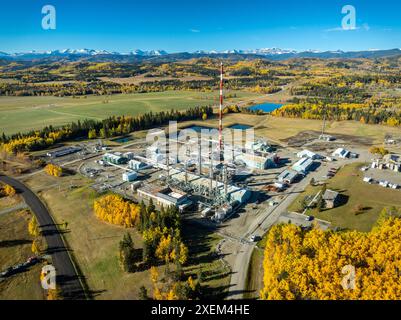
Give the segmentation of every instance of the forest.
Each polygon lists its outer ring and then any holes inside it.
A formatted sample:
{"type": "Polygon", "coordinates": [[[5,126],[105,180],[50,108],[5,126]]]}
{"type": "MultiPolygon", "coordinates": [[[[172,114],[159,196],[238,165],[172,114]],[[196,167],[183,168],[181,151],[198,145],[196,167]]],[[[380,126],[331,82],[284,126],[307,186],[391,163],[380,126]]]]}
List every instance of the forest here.
{"type": "Polygon", "coordinates": [[[400,213],[395,209],[384,209],[376,225],[370,232],[366,233],[355,231],[323,231],[316,227],[312,229],[304,229],[292,224],[275,225],[268,233],[263,266],[264,270],[264,286],[261,292],[261,298],[267,300],[399,300],[401,296],[400,264],[401,260],[401,224],[400,213]]]}

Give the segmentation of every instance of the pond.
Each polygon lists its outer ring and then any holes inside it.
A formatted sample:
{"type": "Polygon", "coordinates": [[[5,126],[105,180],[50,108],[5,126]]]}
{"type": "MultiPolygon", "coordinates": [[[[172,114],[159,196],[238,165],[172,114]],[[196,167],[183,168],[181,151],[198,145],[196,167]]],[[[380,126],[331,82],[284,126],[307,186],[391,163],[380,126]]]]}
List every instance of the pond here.
{"type": "Polygon", "coordinates": [[[126,143],[132,140],[132,138],[130,137],[123,137],[121,138],[114,139],[111,141],[115,142],[120,143],[126,143]]]}
{"type": "Polygon", "coordinates": [[[249,108],[250,110],[255,111],[259,111],[259,110],[267,113],[271,112],[277,109],[278,109],[284,105],[285,104],[269,103],[265,103],[261,104],[255,105],[249,108]]]}

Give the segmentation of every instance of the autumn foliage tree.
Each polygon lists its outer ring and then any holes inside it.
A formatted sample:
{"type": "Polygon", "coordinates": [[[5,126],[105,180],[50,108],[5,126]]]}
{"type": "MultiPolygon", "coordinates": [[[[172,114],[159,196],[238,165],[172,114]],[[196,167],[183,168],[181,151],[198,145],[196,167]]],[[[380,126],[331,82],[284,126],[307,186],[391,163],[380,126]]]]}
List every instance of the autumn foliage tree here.
{"type": "Polygon", "coordinates": [[[264,286],[261,292],[261,299],[272,300],[314,299],[322,300],[362,300],[368,299],[381,300],[399,300],[401,296],[400,268],[401,262],[401,219],[394,216],[388,216],[379,220],[377,226],[369,233],[350,231],[343,232],[323,231],[319,229],[305,230],[292,224],[274,226],[268,233],[263,266],[264,270],[264,286]],[[344,266],[353,266],[355,270],[355,288],[351,289],[343,287],[344,275],[343,270],[344,266]]]}
{"type": "Polygon", "coordinates": [[[156,267],[151,267],[150,272],[151,276],[151,280],[153,287],[153,298],[156,300],[182,300],[195,299],[200,297],[201,290],[199,281],[195,280],[191,277],[188,277],[188,279],[183,281],[177,281],[174,273],[170,272],[166,274],[163,278],[160,277],[159,272],[156,267]]]}
{"type": "Polygon", "coordinates": [[[180,215],[176,207],[172,206],[168,208],[163,208],[159,211],[157,211],[151,202],[147,208],[143,203],[141,205],[140,224],[139,226],[143,236],[144,242],[144,260],[150,262],[155,259],[160,260],[166,263],[173,263],[182,265],[186,263],[188,259],[188,249],[182,240],[181,235],[181,220],[180,215]]]}
{"type": "Polygon", "coordinates": [[[380,147],[372,146],[369,150],[370,153],[383,156],[387,155],[389,152],[388,150],[382,147],[380,147]]]}
{"type": "Polygon", "coordinates": [[[52,164],[48,164],[45,168],[45,172],[50,175],[56,177],[61,177],[63,172],[62,168],[56,165],[52,164]]]}
{"type": "Polygon", "coordinates": [[[39,236],[40,232],[39,227],[39,225],[35,216],[33,216],[30,221],[28,225],[28,231],[31,236],[35,237],[39,236]]]}
{"type": "Polygon", "coordinates": [[[5,183],[3,187],[0,186],[0,195],[3,195],[7,197],[13,197],[16,193],[16,189],[11,186],[5,183]]]}
{"type": "Polygon", "coordinates": [[[140,209],[139,206],[124,199],[120,196],[115,194],[108,194],[94,201],[94,208],[95,214],[99,219],[107,222],[112,224],[119,225],[123,226],[127,228],[131,228],[135,226],[139,218],[140,209]]]}

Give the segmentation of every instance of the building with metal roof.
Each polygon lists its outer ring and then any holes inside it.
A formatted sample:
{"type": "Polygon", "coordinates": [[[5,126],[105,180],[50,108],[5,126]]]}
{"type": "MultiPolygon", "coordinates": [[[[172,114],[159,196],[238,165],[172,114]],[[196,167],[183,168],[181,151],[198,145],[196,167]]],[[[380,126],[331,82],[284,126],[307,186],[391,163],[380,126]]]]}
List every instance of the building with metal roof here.
{"type": "Polygon", "coordinates": [[[291,170],[284,170],[277,178],[277,179],[279,182],[283,182],[288,184],[292,184],[296,179],[299,175],[299,173],[295,171],[291,170]]]}
{"type": "Polygon", "coordinates": [[[302,158],[292,166],[292,169],[298,172],[299,173],[305,174],[309,171],[313,164],[314,163],[312,159],[310,158],[302,158]]]}

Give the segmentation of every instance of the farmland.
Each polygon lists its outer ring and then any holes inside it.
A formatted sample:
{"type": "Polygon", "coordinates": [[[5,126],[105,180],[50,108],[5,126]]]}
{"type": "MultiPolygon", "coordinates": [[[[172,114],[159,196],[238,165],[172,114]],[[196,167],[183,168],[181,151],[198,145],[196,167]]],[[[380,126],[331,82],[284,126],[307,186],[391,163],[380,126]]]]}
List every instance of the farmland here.
{"type": "MultiPolygon", "coordinates": [[[[217,101],[218,95],[216,92],[205,93],[189,91],[166,91],[168,92],[132,94],[126,94],[107,96],[81,96],[77,98],[69,97],[53,97],[49,96],[45,97],[0,97],[0,132],[7,134],[12,134],[18,132],[24,132],[33,129],[39,129],[48,125],[58,126],[79,120],[87,119],[102,120],[113,115],[135,115],[142,114],[146,112],[155,112],[174,109],[181,110],[196,106],[214,105],[217,101]]],[[[235,102],[241,99],[246,99],[261,96],[255,93],[232,91],[236,96],[228,101],[235,102]]]]}

